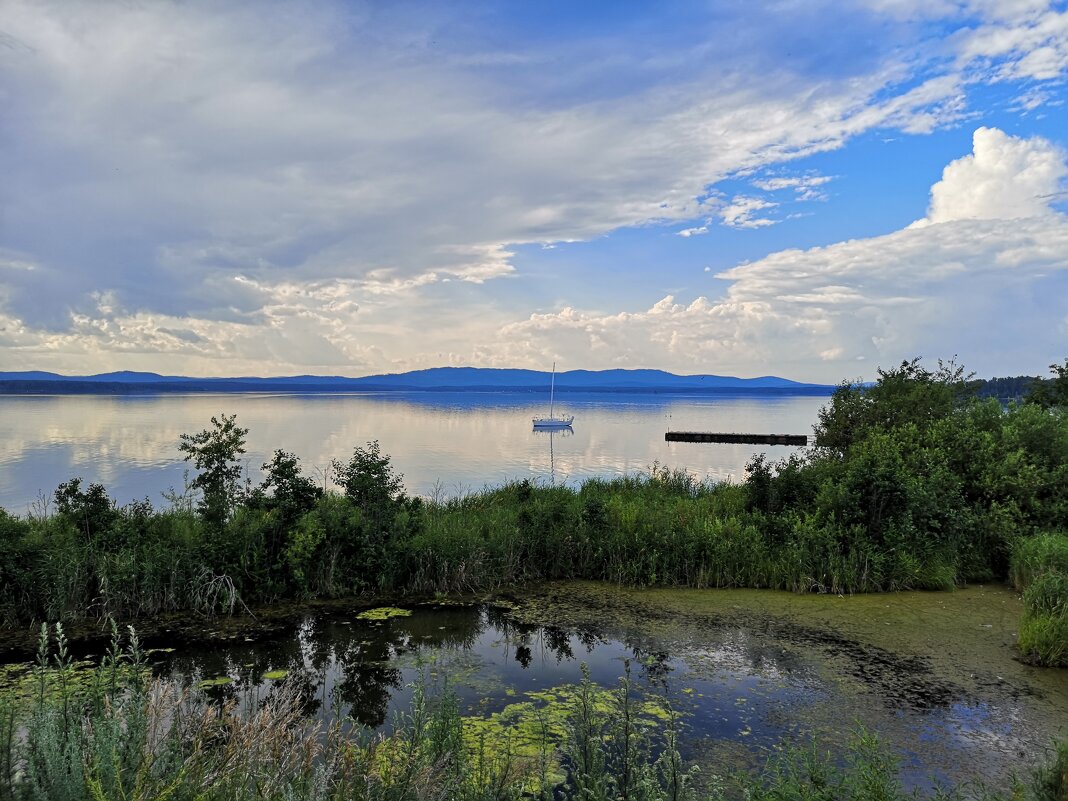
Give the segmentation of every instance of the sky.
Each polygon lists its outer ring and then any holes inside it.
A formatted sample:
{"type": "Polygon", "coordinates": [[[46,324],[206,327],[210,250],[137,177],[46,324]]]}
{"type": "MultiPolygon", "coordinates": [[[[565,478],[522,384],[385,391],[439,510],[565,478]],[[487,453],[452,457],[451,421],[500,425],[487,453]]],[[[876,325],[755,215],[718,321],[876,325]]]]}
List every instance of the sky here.
{"type": "Polygon", "coordinates": [[[1040,374],[1068,353],[1068,3],[1033,0],[772,0],[768,2],[301,2],[0,0],[0,370],[51,370],[75,375],[125,369],[205,376],[316,374],[355,376],[450,365],[568,369],[641,368],[828,382],[862,378],[912,357],[953,358],[982,376],[1040,374]]]}

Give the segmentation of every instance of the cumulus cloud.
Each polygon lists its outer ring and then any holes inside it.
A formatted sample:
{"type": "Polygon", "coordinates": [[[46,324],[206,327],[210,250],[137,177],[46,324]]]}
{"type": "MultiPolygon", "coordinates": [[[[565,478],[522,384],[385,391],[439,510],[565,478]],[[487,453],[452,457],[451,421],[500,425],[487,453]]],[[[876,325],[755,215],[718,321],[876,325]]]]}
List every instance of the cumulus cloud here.
{"type": "Polygon", "coordinates": [[[948,165],[942,180],[932,187],[931,214],[924,222],[883,236],[846,241],[807,250],[785,250],[717,274],[730,285],[721,300],[702,297],[685,304],[668,295],[644,311],[606,314],[568,308],[511,324],[501,332],[498,359],[534,361],[565,353],[578,361],[627,366],[668,364],[676,368],[752,375],[767,372],[772,366],[793,365],[796,374],[833,381],[919,354],[967,356],[969,365],[986,373],[1017,374],[1061,357],[1068,332],[1068,217],[1049,208],[1048,192],[1067,174],[1063,154],[1042,138],[1018,139],[993,128],[975,131],[973,153],[948,165]]]}
{"type": "Polygon", "coordinates": [[[1054,214],[1048,202],[1059,190],[1062,181],[1068,174],[1064,152],[1045,139],[1037,138],[1026,139],[1010,136],[998,129],[982,127],[973,132],[973,153],[952,162],[944,169],[942,179],[932,187],[930,204],[925,224],[972,219],[1011,219],[1054,214]]]}

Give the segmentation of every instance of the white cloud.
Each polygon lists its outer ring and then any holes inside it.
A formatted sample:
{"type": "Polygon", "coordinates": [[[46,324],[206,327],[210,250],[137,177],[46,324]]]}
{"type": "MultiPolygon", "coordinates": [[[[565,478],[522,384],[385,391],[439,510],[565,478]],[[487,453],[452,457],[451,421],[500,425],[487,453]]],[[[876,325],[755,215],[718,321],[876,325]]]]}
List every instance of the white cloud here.
{"type": "Polygon", "coordinates": [[[666,365],[679,370],[758,375],[772,370],[835,382],[852,373],[858,360],[876,367],[916,355],[943,356],[958,353],[969,366],[986,374],[1017,374],[1041,369],[1044,364],[1063,357],[1063,345],[1068,339],[1068,217],[1029,200],[1065,174],[1063,156],[1044,139],[1016,139],[991,128],[976,131],[974,153],[949,165],[943,180],[932,188],[932,217],[924,224],[873,238],[851,240],[807,250],[786,250],[717,274],[730,285],[723,299],[679,303],[669,295],[645,311],[608,314],[571,309],[536,315],[502,329],[498,346],[485,352],[499,362],[534,363],[562,353],[578,363],[620,366],[666,365]]]}
{"type": "Polygon", "coordinates": [[[1000,3],[993,0],[980,4],[983,10],[990,18],[990,22],[975,29],[963,39],[958,58],[961,64],[988,63],[995,78],[1001,80],[1017,80],[1022,79],[1051,80],[1061,77],[1068,68],[1068,10],[1058,10],[1045,2],[1000,3]]]}
{"type": "Polygon", "coordinates": [[[1045,139],[1039,138],[1024,139],[1010,136],[997,129],[983,127],[976,130],[973,136],[973,153],[952,162],[944,169],[942,179],[932,187],[930,204],[925,224],[972,219],[1010,219],[1054,214],[1048,200],[1059,191],[1061,182],[1068,174],[1064,152],[1045,139]]]}
{"type": "Polygon", "coordinates": [[[1063,101],[1054,98],[1053,93],[1037,86],[1028,88],[1013,100],[1011,108],[1025,114],[1038,110],[1048,105],[1053,106],[1063,105],[1063,101]]]}
{"type": "Polygon", "coordinates": [[[819,188],[834,180],[834,176],[811,174],[800,176],[781,176],[758,179],[752,182],[756,188],[769,192],[778,192],[789,189],[794,190],[794,199],[799,202],[827,200],[828,195],[819,188]]]}
{"type": "MultiPolygon", "coordinates": [[[[498,301],[484,288],[516,275],[512,246],[592,239],[621,227],[673,222],[696,236],[709,216],[733,227],[767,227],[774,201],[741,195],[726,203],[701,203],[712,183],[832,149],[876,127],[924,132],[968,116],[967,90],[973,81],[1063,74],[1064,16],[1034,4],[918,3],[912,12],[945,15],[950,27],[978,21],[934,49],[911,29],[850,8],[851,23],[877,43],[843,56],[837,43],[820,44],[828,13],[846,16],[836,5],[787,4],[775,18],[725,6],[731,37],[712,19],[680,46],[604,37],[501,50],[496,30],[479,38],[479,18],[457,27],[448,7],[428,4],[420,15],[391,10],[390,5],[229,3],[77,4],[46,0],[7,0],[0,37],[0,93],[5,103],[0,131],[0,246],[34,269],[0,267],[0,330],[6,365],[83,371],[88,365],[153,368],[163,355],[188,372],[277,371],[348,362],[348,373],[478,357],[475,345],[491,326],[516,316],[519,301],[498,301]],[[834,75],[822,63],[828,51],[836,55],[834,75]]],[[[875,11],[905,21],[907,0],[881,0],[875,11]]],[[[553,296],[529,284],[525,309],[548,306],[553,296]]],[[[794,193],[819,192],[822,175],[794,193]]]]}
{"type": "Polygon", "coordinates": [[[758,215],[761,211],[777,207],[778,203],[755,197],[738,195],[732,198],[730,202],[723,206],[719,211],[722,222],[725,226],[736,228],[758,228],[770,226],[776,224],[778,220],[758,215]]]}

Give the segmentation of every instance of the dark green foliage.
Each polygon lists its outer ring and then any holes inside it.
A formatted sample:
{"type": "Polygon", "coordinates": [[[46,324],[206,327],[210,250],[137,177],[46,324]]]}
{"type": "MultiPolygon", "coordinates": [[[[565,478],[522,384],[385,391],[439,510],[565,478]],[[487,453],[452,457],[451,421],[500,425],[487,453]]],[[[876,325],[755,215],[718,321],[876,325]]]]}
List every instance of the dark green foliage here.
{"type": "Polygon", "coordinates": [[[199,472],[192,483],[192,487],[201,491],[200,511],[205,520],[212,526],[219,526],[226,520],[240,494],[241,463],[237,460],[245,451],[245,440],[248,430],[236,425],[236,415],[211,417],[212,428],[193,434],[181,434],[179,450],[187,461],[192,461],[199,472]]]}
{"type": "Polygon", "coordinates": [[[1060,408],[1068,407],[1068,358],[1063,365],[1051,364],[1050,369],[1053,378],[1035,382],[1025,400],[1045,409],[1060,408]]]}
{"type": "Polygon", "coordinates": [[[715,484],[656,464],[647,473],[560,487],[524,480],[455,498],[429,501],[406,496],[401,479],[376,441],[355,449],[349,461],[333,463],[337,491],[326,491],[302,472],[297,457],[279,450],[265,466],[261,485],[241,493],[238,460],[246,434],[233,417],[215,418],[211,429],[183,437],[181,449],[201,470],[194,484],[204,493],[198,510],[182,504],[157,513],[145,501],[117,509],[102,488],[68,481],[57,494],[57,515],[23,520],[0,515],[0,613],[7,623],[146,614],[183,608],[214,612],[283,599],[387,591],[477,591],[530,580],[584,578],[642,585],[773,588],[841,593],[905,589],[944,589],[963,582],[1007,577],[1014,547],[1021,570],[1028,569],[1027,544],[1047,542],[1036,535],[1060,529],[1068,518],[1068,414],[1064,409],[969,400],[966,375],[952,363],[930,372],[914,360],[885,372],[873,387],[842,387],[820,415],[817,446],[775,463],[760,455],[749,462],[745,484],[715,484]]]}
{"type": "Polygon", "coordinates": [[[250,493],[245,503],[245,517],[240,521],[248,533],[248,538],[259,542],[244,565],[244,573],[257,580],[265,597],[283,597],[292,590],[305,591],[309,589],[303,580],[303,576],[291,575],[288,554],[293,537],[303,518],[315,509],[325,490],[301,472],[298,457],[278,449],[270,462],[261,465],[266,478],[250,493]]]}
{"type": "Polygon", "coordinates": [[[403,477],[394,470],[388,456],[382,454],[378,441],[372,441],[364,448],[355,448],[349,462],[333,461],[334,481],[342,490],[345,498],[358,513],[348,531],[333,530],[326,542],[333,544],[333,556],[351,589],[382,589],[396,586],[402,570],[399,558],[403,545],[421,526],[422,499],[408,497],[403,490],[403,477]]]}
{"type": "Polygon", "coordinates": [[[974,385],[970,382],[971,376],[953,362],[938,361],[938,370],[931,371],[921,365],[919,358],[903,362],[898,368],[878,371],[878,381],[872,387],[844,384],[836,390],[829,405],[820,410],[815,428],[816,446],[843,452],[873,433],[912,424],[922,431],[950,414],[959,403],[969,396],[974,385]]]}
{"type": "Polygon", "coordinates": [[[64,516],[90,540],[109,531],[117,516],[114,501],[108,496],[105,487],[96,483],[90,484],[87,491],[81,491],[81,478],[75,478],[61,484],[53,494],[58,514],[64,516]]]}
{"type": "Polygon", "coordinates": [[[341,487],[346,497],[363,510],[368,510],[389,505],[403,500],[403,477],[395,472],[388,456],[382,454],[379,443],[373,441],[368,443],[366,448],[356,447],[351,458],[346,464],[336,460],[333,464],[335,482],[341,487]]]}

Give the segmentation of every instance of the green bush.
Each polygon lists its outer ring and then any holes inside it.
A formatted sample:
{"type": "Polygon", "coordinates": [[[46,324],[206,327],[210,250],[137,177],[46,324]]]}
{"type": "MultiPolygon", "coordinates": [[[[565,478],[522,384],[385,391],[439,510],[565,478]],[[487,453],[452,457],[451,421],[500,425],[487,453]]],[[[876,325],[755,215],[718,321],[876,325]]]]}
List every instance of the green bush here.
{"type": "Polygon", "coordinates": [[[744,484],[715,484],[657,464],[645,473],[558,487],[525,480],[455,498],[428,500],[409,497],[389,458],[374,441],[333,465],[337,491],[327,491],[303,473],[297,457],[279,450],[263,467],[265,478],[258,487],[241,486],[239,468],[246,430],[225,414],[200,434],[184,435],[179,449],[199,468],[191,487],[202,494],[196,507],[183,495],[170,510],[156,511],[145,501],[117,509],[103,487],[71,479],[56,492],[56,515],[29,519],[0,516],[0,616],[8,625],[80,617],[126,617],[180,609],[218,610],[288,599],[393,591],[473,591],[540,579],[599,579],[642,586],[757,587],[841,593],[909,589],[945,589],[969,581],[1011,577],[1021,589],[1044,564],[1065,566],[1063,535],[1048,535],[1068,518],[1068,413],[1059,406],[970,401],[964,374],[952,363],[930,372],[914,361],[883,372],[875,386],[842,386],[820,414],[815,446],[774,464],[762,455],[750,461],[744,484]]]}

